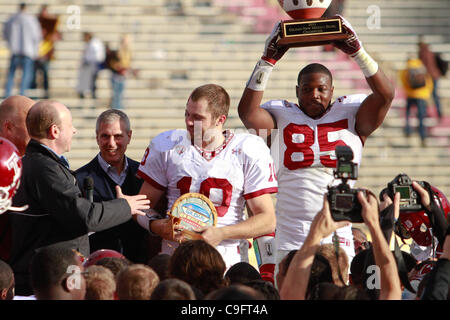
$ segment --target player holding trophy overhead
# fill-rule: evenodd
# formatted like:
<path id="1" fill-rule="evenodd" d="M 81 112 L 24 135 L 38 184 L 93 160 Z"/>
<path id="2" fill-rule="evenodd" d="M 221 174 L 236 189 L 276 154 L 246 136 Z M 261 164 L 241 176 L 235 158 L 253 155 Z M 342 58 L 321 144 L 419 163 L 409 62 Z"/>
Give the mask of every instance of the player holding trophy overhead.
<path id="1" fill-rule="evenodd" d="M 249 133 L 235 134 L 228 130 L 223 131 L 223 126 L 227 118 L 230 102 L 229 94 L 221 87 L 212 83 L 196 88 L 188 98 L 185 111 L 186 130 L 173 130 L 161 133 L 152 140 L 143 157 L 138 173 L 144 180 L 140 193 L 148 196 L 152 207 L 166 191 L 168 199 L 168 207 L 172 208 L 181 196 L 188 193 L 199 193 L 209 198 L 214 204 L 217 214 L 217 223 L 193 229 L 206 241 L 217 248 L 222 255 L 228 267 L 240 261 L 239 245 L 242 240 L 273 232 L 275 228 L 275 212 L 270 193 L 277 192 L 277 184 L 272 157 L 263 139 Z M 162 217 L 151 211 L 144 219 L 138 219 L 138 223 L 146 229 L 161 236 L 163 240 L 161 252 L 171 254 L 178 245 L 176 241 L 186 239 L 180 224 L 175 223 L 173 218 Z M 189 209 L 183 213 L 190 214 L 190 218 L 212 216 L 198 206 L 200 202 L 190 202 Z M 248 219 L 244 220 L 244 204 L 247 204 L 252 214 Z M 174 215 L 176 210 L 171 210 L 170 215 Z M 191 231 L 188 238 L 192 238 Z"/>
<path id="2" fill-rule="evenodd" d="M 354 153 L 354 161 L 360 165 L 363 145 L 369 135 L 381 125 L 389 109 L 394 96 L 394 90 L 391 84 L 377 63 L 364 49 L 356 33 L 348 21 L 341 17 L 345 32 L 349 35 L 347 39 L 334 41 L 333 45 L 348 55 L 361 69 L 372 92 L 370 95 L 358 94 L 339 97 L 333 102 L 333 86 L 331 73 L 325 66 L 315 63 L 307 65 L 299 72 L 296 88 L 297 103 L 289 102 L 285 100 L 271 100 L 261 105 L 266 84 L 275 65 L 289 48 L 277 46 L 277 41 L 280 36 L 280 23 L 276 24 L 266 42 L 262 58 L 258 61 L 247 83 L 238 107 L 239 115 L 246 127 L 260 131 L 265 128 L 268 134 L 268 141 L 272 140 L 271 146 L 277 170 L 279 185 L 276 207 L 277 223 L 276 232 L 277 264 L 291 250 L 300 248 L 307 235 L 314 216 L 321 210 L 323 195 L 327 190 L 327 185 L 334 181 L 333 170 L 336 166 L 335 147 L 341 145 L 349 145 Z M 341 246 L 351 259 L 354 255 L 351 226 L 337 230 Z M 327 243 L 332 241 L 331 236 L 322 242 Z M 270 135 L 272 129 L 276 129 L 277 134 Z"/>

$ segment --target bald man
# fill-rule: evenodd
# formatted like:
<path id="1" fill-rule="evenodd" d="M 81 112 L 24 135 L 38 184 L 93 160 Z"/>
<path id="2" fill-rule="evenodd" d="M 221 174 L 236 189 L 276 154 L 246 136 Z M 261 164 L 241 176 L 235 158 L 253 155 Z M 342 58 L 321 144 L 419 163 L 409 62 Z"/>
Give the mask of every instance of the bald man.
<path id="1" fill-rule="evenodd" d="M 24 154 L 27 145 L 30 139 L 26 126 L 25 120 L 29 110 L 35 102 L 35 101 L 25 96 L 11 96 L 4 100 L 0 105 L 0 136 L 10 140 L 18 148 L 20 155 Z"/>
<path id="2" fill-rule="evenodd" d="M 30 206 L 22 213 L 9 213 L 12 227 L 12 248 L 9 262 L 14 271 L 16 279 L 16 291 L 18 295 L 29 295 L 33 293 L 31 289 L 29 275 L 29 262 L 38 248 L 54 244 L 60 244 L 76 251 L 87 257 L 89 253 L 88 231 L 100 231 L 124 223 L 136 214 L 144 215 L 143 210 L 149 209 L 149 201 L 144 195 L 126 196 L 122 194 L 121 189 L 117 187 L 117 199 L 101 202 L 91 202 L 83 197 L 77 184 L 73 171 L 69 170 L 67 159 L 62 155 L 71 149 L 72 136 L 77 132 L 73 125 L 71 113 L 66 106 L 56 101 L 48 100 L 42 100 L 32 106 L 26 118 L 26 125 L 31 139 L 26 149 L 25 155 L 22 160 L 23 169 L 20 186 L 13 200 L 14 205 L 21 204 Z"/>
<path id="3" fill-rule="evenodd" d="M 0 137 L 6 138 L 16 146 L 21 156 L 25 153 L 26 146 L 30 139 L 26 126 L 26 117 L 29 110 L 35 101 L 25 96 L 21 96 L 11 96 L 4 100 L 0 104 Z M 11 248 L 11 229 L 7 213 L 0 216 L 0 260 L 8 261 Z"/>

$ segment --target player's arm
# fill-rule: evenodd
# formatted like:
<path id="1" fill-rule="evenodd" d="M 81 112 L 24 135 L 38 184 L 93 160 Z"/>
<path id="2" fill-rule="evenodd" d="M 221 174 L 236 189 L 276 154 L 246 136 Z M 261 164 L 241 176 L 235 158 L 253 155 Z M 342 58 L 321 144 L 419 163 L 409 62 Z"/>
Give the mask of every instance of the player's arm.
<path id="1" fill-rule="evenodd" d="M 236 224 L 222 227 L 211 227 L 200 229 L 203 239 L 215 247 L 222 241 L 228 239 L 246 239 L 255 237 L 260 235 L 274 232 L 276 223 L 275 212 L 272 199 L 270 194 L 264 194 L 247 200 L 247 204 L 253 214 L 249 218 Z"/>
<path id="2" fill-rule="evenodd" d="M 275 44 L 281 32 L 280 23 L 278 22 L 274 27 L 271 34 L 266 40 L 264 52 L 262 57 L 257 63 L 247 83 L 239 103 L 238 108 L 239 117 L 248 129 L 256 129 L 259 134 L 259 129 L 266 129 L 270 136 L 270 130 L 276 128 L 276 122 L 268 111 L 260 107 L 267 82 L 275 64 L 284 54 L 288 49 L 288 47 L 279 47 Z"/>
<path id="3" fill-rule="evenodd" d="M 373 92 L 363 101 L 359 110 L 356 116 L 356 130 L 363 141 L 382 124 L 390 108 L 395 93 L 390 81 L 381 69 L 380 69 L 372 76 L 366 79 L 366 80 Z"/>
<path id="4" fill-rule="evenodd" d="M 362 103 L 356 116 L 356 130 L 363 141 L 382 124 L 394 98 L 395 92 L 390 80 L 386 76 L 377 63 L 365 50 L 355 31 L 347 20 L 341 17 L 343 21 L 343 27 L 349 38 L 345 40 L 335 41 L 333 45 L 350 56 L 360 67 L 372 92 Z"/>

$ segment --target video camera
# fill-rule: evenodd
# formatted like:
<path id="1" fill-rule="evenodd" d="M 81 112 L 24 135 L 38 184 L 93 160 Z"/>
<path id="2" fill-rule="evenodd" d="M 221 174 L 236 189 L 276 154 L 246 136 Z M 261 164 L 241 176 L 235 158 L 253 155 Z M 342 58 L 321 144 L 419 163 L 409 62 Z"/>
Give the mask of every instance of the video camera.
<path id="1" fill-rule="evenodd" d="M 385 192 L 393 201 L 395 193 L 400 192 L 400 212 L 411 211 L 420 211 L 424 210 L 421 200 L 420 195 L 416 192 L 412 186 L 412 181 L 407 174 L 401 173 L 395 177 L 392 181 L 388 183 L 387 188 L 383 189 L 380 193 L 380 201 L 384 201 L 383 196 Z M 425 188 L 424 181 L 417 181 L 421 186 Z"/>
<path id="2" fill-rule="evenodd" d="M 335 151 L 337 159 L 336 171 L 334 169 L 334 177 L 342 180 L 342 183 L 336 186 L 328 186 L 328 200 L 332 217 L 335 221 L 348 220 L 357 223 L 362 223 L 364 221 L 361 215 L 361 205 L 357 198 L 357 192 L 362 191 L 366 194 L 365 190 L 361 189 L 352 189 L 347 182 L 348 179 L 356 180 L 358 176 L 358 168 L 356 163 L 352 162 L 353 158 L 353 152 L 351 148 L 347 146 L 337 146 Z"/>

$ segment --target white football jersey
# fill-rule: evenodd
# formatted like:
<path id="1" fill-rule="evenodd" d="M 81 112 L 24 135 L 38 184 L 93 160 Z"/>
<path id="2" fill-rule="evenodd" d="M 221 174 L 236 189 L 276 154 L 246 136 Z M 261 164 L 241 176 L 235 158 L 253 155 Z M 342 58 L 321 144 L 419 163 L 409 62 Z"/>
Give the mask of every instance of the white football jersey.
<path id="1" fill-rule="evenodd" d="M 262 138 L 247 133 L 235 134 L 229 131 L 225 132 L 225 143 L 213 152 L 206 152 L 191 143 L 186 130 L 173 130 L 162 133 L 153 139 L 144 156 L 137 173 L 149 183 L 162 190 L 167 190 L 168 203 L 169 209 L 180 195 L 190 192 L 202 193 L 212 201 L 216 208 L 218 216 L 217 227 L 236 224 L 244 220 L 245 200 L 264 194 L 277 192 L 277 183 L 274 165 L 269 149 Z M 165 241 L 163 245 L 163 252 L 170 253 L 176 248 L 177 242 Z M 221 242 L 220 246 L 238 246 L 241 240 L 226 240 Z"/>
<path id="2" fill-rule="evenodd" d="M 275 100 L 269 101 L 261 106 L 270 112 L 276 121 L 278 129 L 272 135 L 272 155 L 276 166 L 279 186 L 276 207 L 277 218 L 276 241 L 278 250 L 290 250 L 300 248 L 309 231 L 310 225 L 315 215 L 322 209 L 324 192 L 327 192 L 327 187 L 330 183 L 336 185 L 342 181 L 334 179 L 333 171 L 336 167 L 335 147 L 339 145 L 349 145 L 353 151 L 354 156 L 353 161 L 359 165 L 361 160 L 363 143 L 355 130 L 355 117 L 361 103 L 367 95 L 351 95 L 338 98 L 330 107 L 329 111 L 318 119 L 313 119 L 306 115 L 296 104 L 283 100 Z M 347 227 L 339 230 L 338 234 L 341 238 L 341 244 L 343 248 L 348 245 L 353 250 L 351 227 Z M 355 181 L 349 180 L 350 186 L 354 185 Z"/>

